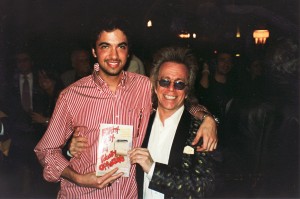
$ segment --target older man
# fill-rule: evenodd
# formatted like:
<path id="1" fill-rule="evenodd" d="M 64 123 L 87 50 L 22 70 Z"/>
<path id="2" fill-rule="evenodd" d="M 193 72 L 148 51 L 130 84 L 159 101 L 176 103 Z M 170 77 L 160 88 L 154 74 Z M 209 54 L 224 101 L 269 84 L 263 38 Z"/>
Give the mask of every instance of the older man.
<path id="1" fill-rule="evenodd" d="M 197 198 L 207 196 L 213 192 L 215 183 L 213 160 L 209 153 L 197 152 L 193 147 L 192 142 L 196 135 L 197 130 L 201 123 L 201 121 L 194 118 L 186 109 L 185 104 L 187 105 L 192 98 L 191 93 L 194 83 L 197 66 L 197 62 L 188 49 L 182 48 L 171 47 L 162 49 L 155 55 L 151 78 L 154 97 L 157 102 L 157 110 L 150 118 L 143 146 L 148 148 L 136 148 L 129 152 L 132 163 L 140 165 L 144 173 L 142 176 L 138 169 L 137 174 L 139 189 L 139 198 L 153 199 L 174 198 Z"/>

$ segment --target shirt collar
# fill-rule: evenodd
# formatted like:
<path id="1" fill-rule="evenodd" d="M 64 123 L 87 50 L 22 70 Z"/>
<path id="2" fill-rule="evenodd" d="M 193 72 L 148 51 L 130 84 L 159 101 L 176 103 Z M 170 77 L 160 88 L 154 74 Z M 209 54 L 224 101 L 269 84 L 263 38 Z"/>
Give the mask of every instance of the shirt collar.
<path id="1" fill-rule="evenodd" d="M 118 86 L 124 87 L 130 82 L 130 78 L 128 73 L 124 71 L 122 71 L 121 74 L 122 78 L 121 76 L 121 80 Z M 96 84 L 102 88 L 103 88 L 103 86 L 107 85 L 105 81 L 98 75 L 97 76 L 97 72 L 94 71 L 93 74 L 93 78 Z"/>
<path id="2" fill-rule="evenodd" d="M 164 121 L 164 126 L 173 125 L 178 123 L 181 117 L 184 110 L 184 105 L 181 106 L 181 107 L 168 118 Z M 157 108 L 156 115 L 155 119 L 158 119 L 161 124 L 162 124 L 162 123 L 159 116 L 159 108 Z"/>
<path id="3" fill-rule="evenodd" d="M 33 73 L 31 73 L 33 72 L 29 73 L 26 75 L 28 80 L 32 80 L 33 78 Z M 21 78 L 24 80 L 25 75 L 24 74 L 20 74 Z"/>

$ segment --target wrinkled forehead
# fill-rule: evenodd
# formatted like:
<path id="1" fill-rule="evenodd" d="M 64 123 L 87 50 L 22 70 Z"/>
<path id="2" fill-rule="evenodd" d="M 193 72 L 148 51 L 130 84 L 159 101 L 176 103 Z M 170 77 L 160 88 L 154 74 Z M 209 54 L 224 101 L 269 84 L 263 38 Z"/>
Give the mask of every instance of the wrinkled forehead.
<path id="1" fill-rule="evenodd" d="M 160 66 L 158 73 L 158 77 L 161 77 L 176 80 L 187 80 L 189 76 L 189 73 L 188 68 L 185 64 L 173 61 L 167 61 L 163 63 Z"/>

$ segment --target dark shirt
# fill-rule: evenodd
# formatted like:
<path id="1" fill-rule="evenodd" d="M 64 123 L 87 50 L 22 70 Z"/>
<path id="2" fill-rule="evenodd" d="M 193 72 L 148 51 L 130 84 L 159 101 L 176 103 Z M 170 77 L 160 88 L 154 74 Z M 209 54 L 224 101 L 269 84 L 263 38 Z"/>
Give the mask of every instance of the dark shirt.
<path id="1" fill-rule="evenodd" d="M 200 85 L 198 90 L 196 94 L 198 99 L 200 103 L 207 107 L 210 112 L 220 119 L 221 123 L 222 122 L 224 115 L 226 105 L 229 100 L 233 97 L 234 93 L 234 84 L 229 81 L 226 83 L 221 83 L 217 82 L 214 78 L 210 78 L 209 81 L 209 87 L 205 88 Z"/>

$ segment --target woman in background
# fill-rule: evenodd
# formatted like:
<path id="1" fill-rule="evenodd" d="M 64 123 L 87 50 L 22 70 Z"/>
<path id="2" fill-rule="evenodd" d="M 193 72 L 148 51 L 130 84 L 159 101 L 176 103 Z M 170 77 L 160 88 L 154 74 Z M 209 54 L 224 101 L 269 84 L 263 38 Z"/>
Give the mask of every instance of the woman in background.
<path id="1" fill-rule="evenodd" d="M 43 125 L 47 126 L 50 118 L 54 109 L 56 102 L 57 99 L 61 90 L 64 88 L 58 73 L 54 70 L 49 68 L 43 68 L 39 70 L 38 75 L 39 84 L 43 91 L 45 95 L 45 98 L 48 102 L 47 108 L 45 109 L 44 113 L 40 113 L 32 112 L 31 117 L 32 115 L 32 121 L 36 123 L 45 124 Z"/>

